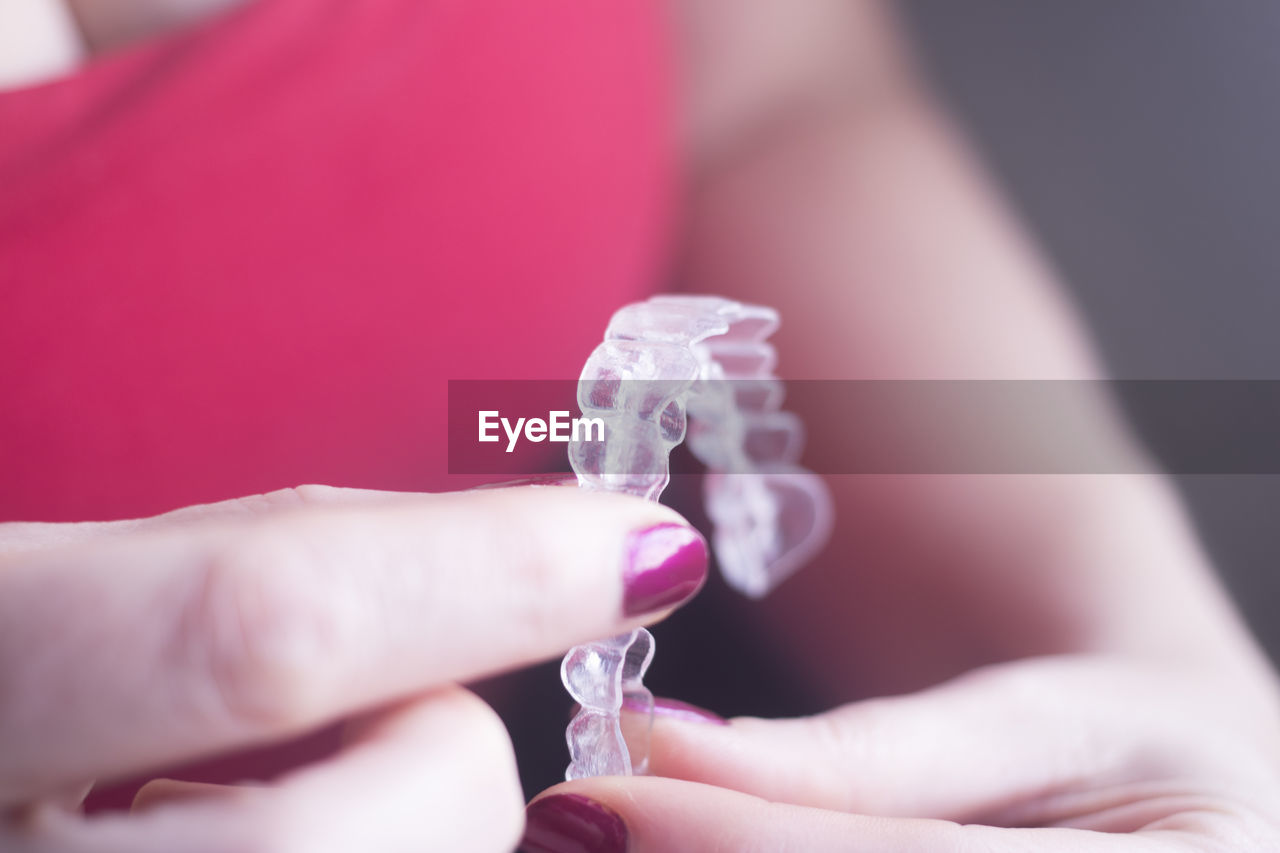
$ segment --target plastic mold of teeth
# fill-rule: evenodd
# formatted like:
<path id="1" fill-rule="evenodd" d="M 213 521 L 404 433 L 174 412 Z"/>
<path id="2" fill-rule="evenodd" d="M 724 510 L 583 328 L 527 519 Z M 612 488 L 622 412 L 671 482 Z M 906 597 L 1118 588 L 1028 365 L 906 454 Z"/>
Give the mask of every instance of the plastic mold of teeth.
<path id="1" fill-rule="evenodd" d="M 723 574 L 730 585 L 750 597 L 761 597 L 810 559 L 826 541 L 832 524 L 831 501 L 822 479 L 797 465 L 804 441 L 803 425 L 795 415 L 781 411 L 784 387 L 773 374 L 777 355 L 767 339 L 779 325 L 775 310 L 712 296 L 666 295 L 626 306 L 613 315 L 602 342 L 589 357 L 578 382 L 578 402 L 584 417 L 601 419 L 606 427 L 604 441 L 571 441 L 568 454 L 581 488 L 626 493 L 657 501 L 669 480 L 669 453 L 686 438 L 691 451 L 709 470 L 704 482 L 704 503 L 714 527 L 712 542 Z M 574 648 L 565 656 L 561 669 L 563 684 L 581 707 L 566 731 L 571 759 L 565 778 L 646 773 L 653 700 L 642 680 L 655 650 L 652 636 L 644 628 Z M 623 738 L 621 709 L 629 710 L 629 737 Z"/>

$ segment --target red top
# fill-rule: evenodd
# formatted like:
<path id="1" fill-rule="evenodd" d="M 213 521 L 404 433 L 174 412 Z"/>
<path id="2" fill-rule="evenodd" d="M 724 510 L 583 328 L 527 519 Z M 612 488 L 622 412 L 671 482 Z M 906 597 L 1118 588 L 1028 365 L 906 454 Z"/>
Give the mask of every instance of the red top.
<path id="1" fill-rule="evenodd" d="M 610 312 L 657 283 L 671 188 L 663 29 L 654 0 L 257 0 L 209 26 L 108 57 L 51 84 L 0 94 L 0 520 L 74 520 L 128 517 L 306 482 L 398 489 L 447 488 L 444 409 L 447 378 L 573 378 L 601 335 Z"/>

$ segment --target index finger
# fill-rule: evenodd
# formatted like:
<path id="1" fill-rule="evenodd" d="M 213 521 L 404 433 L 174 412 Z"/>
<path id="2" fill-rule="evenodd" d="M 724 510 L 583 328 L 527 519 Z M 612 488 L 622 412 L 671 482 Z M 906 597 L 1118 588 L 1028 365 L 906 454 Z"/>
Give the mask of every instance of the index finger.
<path id="1" fill-rule="evenodd" d="M 265 514 L 232 514 L 21 555 L 0 563 L 0 743 L 0 801 L 19 799 L 70 780 L 119 774 L 296 734 L 353 711 L 449 681 L 471 678 L 545 658 L 576 643 L 621 632 L 656 619 L 697 590 L 705 576 L 707 552 L 703 539 L 671 510 L 638 499 L 555 488 L 527 488 L 426 496 L 386 502 L 308 502 Z"/>

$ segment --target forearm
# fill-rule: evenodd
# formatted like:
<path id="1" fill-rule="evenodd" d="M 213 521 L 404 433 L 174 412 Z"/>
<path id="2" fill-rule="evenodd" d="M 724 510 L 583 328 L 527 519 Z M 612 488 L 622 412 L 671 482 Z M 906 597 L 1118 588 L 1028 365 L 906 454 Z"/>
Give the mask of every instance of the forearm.
<path id="1" fill-rule="evenodd" d="M 849 98 L 818 97 L 774 105 L 776 120 L 757 119 L 750 137 L 722 146 L 696 182 L 683 269 L 689 288 L 777 306 L 785 322 L 776 339 L 787 375 L 797 379 L 1087 379 L 1101 375 L 1085 335 L 1053 274 L 1009 213 L 956 130 L 914 77 L 894 46 L 880 46 L 883 64 L 874 89 L 851 85 Z M 826 558 L 782 590 L 771 611 L 800 629 L 801 655 L 828 670 L 836 664 L 865 689 L 909 689 L 980 664 L 1029 654 L 1100 650 L 1204 657 L 1211 660 L 1258 660 L 1209 573 L 1168 484 L 1156 475 L 1108 476 L 850 476 L 834 478 L 840 524 Z M 1086 427 L 1121 448 L 1130 438 L 1105 398 L 1087 412 Z M 904 641 L 889 654 L 870 638 L 897 634 Z M 854 647 L 836 663 L 829 650 Z M 856 442 L 859 424 L 850 423 L 846 433 Z M 832 583 L 846 591 L 833 600 Z"/>

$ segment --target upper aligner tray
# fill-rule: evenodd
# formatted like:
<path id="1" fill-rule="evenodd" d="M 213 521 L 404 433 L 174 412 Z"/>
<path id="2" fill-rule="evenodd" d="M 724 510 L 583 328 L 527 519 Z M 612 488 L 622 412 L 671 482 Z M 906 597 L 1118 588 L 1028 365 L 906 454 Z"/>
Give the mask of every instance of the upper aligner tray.
<path id="1" fill-rule="evenodd" d="M 703 499 L 715 528 L 713 540 L 721 571 L 730 585 L 751 597 L 762 597 L 814 555 L 828 537 L 833 519 L 829 496 L 821 479 L 796 464 L 804 442 L 803 425 L 795 415 L 780 411 L 784 387 L 773 374 L 777 352 L 765 340 L 778 328 L 775 310 L 711 296 L 664 295 L 623 307 L 611 319 L 603 341 L 590 356 L 579 380 L 578 401 L 585 418 L 599 418 L 605 423 L 605 441 L 574 440 L 568 454 L 581 488 L 626 493 L 657 501 L 669 480 L 669 452 L 687 437 L 691 452 L 708 467 Z M 566 731 L 572 759 L 566 777 L 643 773 L 647 764 L 647 731 L 632 734 L 634 756 L 621 732 L 620 711 L 625 699 L 629 710 L 652 713 L 652 697 L 641 681 L 653 654 L 653 639 L 645 629 L 572 649 L 562 663 L 562 681 L 582 707 Z"/>

